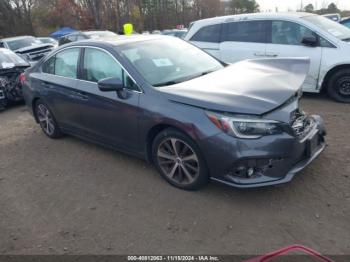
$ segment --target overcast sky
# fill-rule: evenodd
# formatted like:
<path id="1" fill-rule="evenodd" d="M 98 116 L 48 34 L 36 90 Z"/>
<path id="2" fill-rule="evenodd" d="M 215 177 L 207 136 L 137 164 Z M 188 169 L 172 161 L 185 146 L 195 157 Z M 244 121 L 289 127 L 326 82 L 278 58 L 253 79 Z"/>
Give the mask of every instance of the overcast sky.
<path id="1" fill-rule="evenodd" d="M 259 3 L 261 11 L 266 11 L 268 10 L 275 11 L 276 7 L 278 8 L 278 11 L 286 11 L 290 9 L 295 11 L 298 7 L 299 10 L 302 2 L 304 7 L 305 6 L 310 3 L 311 3 L 318 9 L 323 8 L 321 7 L 326 7 L 332 2 L 333 2 L 339 7 L 337 8 L 343 9 L 350 10 L 350 0 L 333 0 L 335 1 L 329 0 L 255 0 Z"/>

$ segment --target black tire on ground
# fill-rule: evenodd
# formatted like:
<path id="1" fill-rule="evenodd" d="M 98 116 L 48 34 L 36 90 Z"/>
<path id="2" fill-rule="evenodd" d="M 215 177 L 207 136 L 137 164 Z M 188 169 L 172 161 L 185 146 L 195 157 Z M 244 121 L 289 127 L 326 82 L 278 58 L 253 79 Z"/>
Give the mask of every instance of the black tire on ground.
<path id="1" fill-rule="evenodd" d="M 154 164 L 164 179 L 172 185 L 178 188 L 186 190 L 196 190 L 207 184 L 209 180 L 208 170 L 200 149 L 192 139 L 183 133 L 173 128 L 169 128 L 159 133 L 153 141 L 152 148 L 152 159 Z"/>
<path id="2" fill-rule="evenodd" d="M 54 116 L 53 115 L 47 104 L 40 100 L 37 100 L 35 106 L 35 111 L 34 111 L 36 119 L 38 119 L 40 125 L 43 132 L 49 137 L 53 139 L 59 138 L 63 136 L 63 134 L 58 126 Z"/>
<path id="3" fill-rule="evenodd" d="M 335 100 L 339 102 L 348 103 L 350 103 L 350 69 L 341 69 L 333 74 L 330 78 L 327 84 L 327 91 L 329 96 Z"/>

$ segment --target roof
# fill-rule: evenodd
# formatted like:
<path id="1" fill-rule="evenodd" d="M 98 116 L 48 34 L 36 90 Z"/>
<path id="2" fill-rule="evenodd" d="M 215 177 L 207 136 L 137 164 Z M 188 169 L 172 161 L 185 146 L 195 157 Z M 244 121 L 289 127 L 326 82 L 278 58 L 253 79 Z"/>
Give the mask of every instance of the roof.
<path id="1" fill-rule="evenodd" d="M 231 20 L 250 19 L 254 18 L 256 19 L 277 18 L 301 18 L 307 16 L 314 16 L 315 14 L 308 13 L 304 12 L 267 12 L 265 13 L 253 13 L 245 14 L 233 15 L 216 17 L 203 19 L 201 20 L 195 21 L 195 23 L 201 23 L 212 22 L 217 21 L 215 22 L 220 23 Z"/>
<path id="2" fill-rule="evenodd" d="M 113 37 L 103 37 L 96 39 L 83 40 L 75 42 L 69 43 L 71 44 L 66 44 L 65 46 L 69 45 L 73 46 L 77 46 L 87 44 L 92 44 L 94 43 L 99 44 L 103 43 L 115 46 L 118 46 L 130 43 L 134 43 L 139 42 L 153 40 L 164 38 L 169 38 L 173 39 L 172 37 L 164 35 L 144 35 L 138 34 L 136 35 L 129 35 L 131 36 L 120 35 Z"/>

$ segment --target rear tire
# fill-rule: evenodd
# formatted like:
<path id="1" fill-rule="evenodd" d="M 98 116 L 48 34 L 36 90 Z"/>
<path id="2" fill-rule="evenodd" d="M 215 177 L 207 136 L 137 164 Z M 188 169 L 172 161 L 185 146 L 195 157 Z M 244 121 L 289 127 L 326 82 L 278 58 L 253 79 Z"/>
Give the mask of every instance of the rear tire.
<path id="1" fill-rule="evenodd" d="M 163 131 L 156 136 L 153 142 L 152 151 L 152 156 L 153 162 L 161 175 L 170 184 L 178 188 L 186 190 L 196 190 L 207 184 L 209 180 L 208 170 L 200 149 L 193 140 L 186 135 L 173 128 L 170 128 Z"/>
<path id="2" fill-rule="evenodd" d="M 350 69 L 343 69 L 334 73 L 330 78 L 327 85 L 327 91 L 329 96 L 335 100 L 339 102 L 348 103 L 350 103 Z"/>
<path id="3" fill-rule="evenodd" d="M 35 116 L 39 123 L 44 134 L 53 139 L 59 138 L 63 136 L 63 134 L 60 129 L 51 111 L 44 101 L 38 100 L 35 105 Z"/>

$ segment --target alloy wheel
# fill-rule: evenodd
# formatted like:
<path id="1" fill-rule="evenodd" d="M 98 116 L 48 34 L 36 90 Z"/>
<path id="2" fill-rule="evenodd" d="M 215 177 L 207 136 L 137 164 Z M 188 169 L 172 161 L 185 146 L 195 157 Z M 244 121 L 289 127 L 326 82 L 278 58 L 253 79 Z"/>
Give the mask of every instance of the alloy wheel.
<path id="1" fill-rule="evenodd" d="M 199 174 L 199 170 L 200 168 L 198 158 L 195 152 L 188 144 L 181 140 L 176 138 L 168 138 L 161 143 L 158 148 L 157 153 L 158 162 L 161 169 L 166 176 L 174 182 L 182 185 L 186 185 L 190 184 L 195 181 Z"/>
<path id="2" fill-rule="evenodd" d="M 52 116 L 50 112 L 46 106 L 42 104 L 39 104 L 37 108 L 37 116 L 40 124 L 43 130 L 46 134 L 50 136 L 54 135 L 55 131 L 55 124 Z"/>

